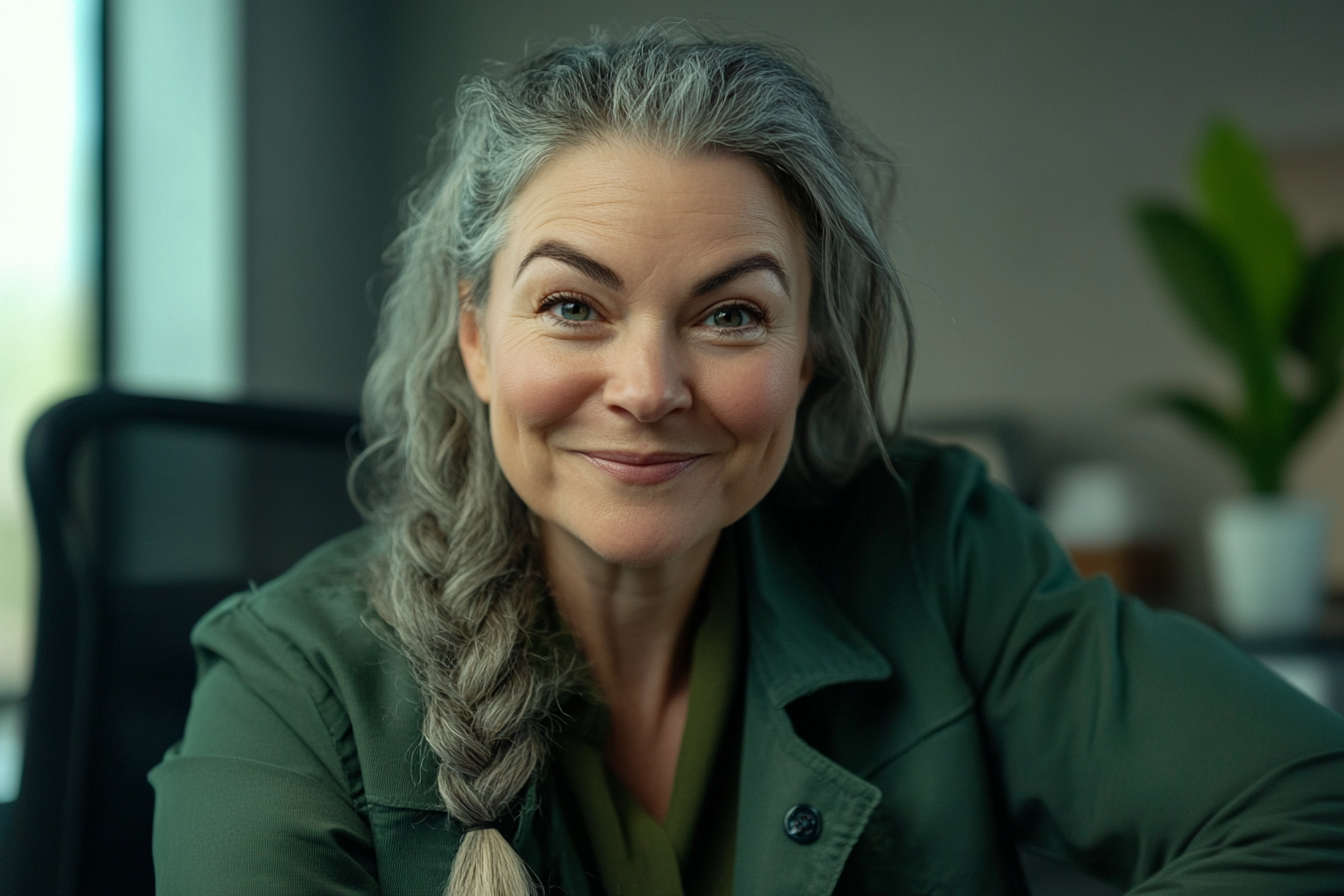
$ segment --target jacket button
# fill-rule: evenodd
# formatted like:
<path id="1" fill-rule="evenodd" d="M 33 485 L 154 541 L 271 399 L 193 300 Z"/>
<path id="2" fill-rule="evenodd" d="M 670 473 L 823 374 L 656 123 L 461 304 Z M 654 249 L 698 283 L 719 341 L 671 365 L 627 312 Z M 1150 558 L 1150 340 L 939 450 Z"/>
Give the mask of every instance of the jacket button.
<path id="1" fill-rule="evenodd" d="M 794 805 L 787 812 L 784 819 L 784 829 L 787 836 L 795 842 L 804 845 L 812 844 L 820 837 L 822 826 L 822 820 L 821 813 L 815 807 L 805 804 Z"/>

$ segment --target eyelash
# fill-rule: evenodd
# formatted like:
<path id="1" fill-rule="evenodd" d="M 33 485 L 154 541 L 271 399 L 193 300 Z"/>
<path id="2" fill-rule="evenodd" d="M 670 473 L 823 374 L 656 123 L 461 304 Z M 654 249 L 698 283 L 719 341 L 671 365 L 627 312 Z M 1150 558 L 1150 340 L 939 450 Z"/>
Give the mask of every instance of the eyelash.
<path id="1" fill-rule="evenodd" d="M 754 320 L 754 326 L 735 328 L 712 328 L 731 338 L 750 334 L 757 327 L 766 327 L 770 322 L 770 317 L 766 311 L 753 303 L 738 300 L 726 302 L 707 311 L 701 320 L 705 320 L 722 311 L 741 310 Z M 594 311 L 591 304 L 578 295 L 569 293 L 554 293 L 543 298 L 538 307 L 537 314 L 543 314 L 564 303 L 571 302 L 582 304 Z M 548 316 L 553 323 L 570 328 L 580 328 L 593 321 L 573 321 L 554 314 Z"/>

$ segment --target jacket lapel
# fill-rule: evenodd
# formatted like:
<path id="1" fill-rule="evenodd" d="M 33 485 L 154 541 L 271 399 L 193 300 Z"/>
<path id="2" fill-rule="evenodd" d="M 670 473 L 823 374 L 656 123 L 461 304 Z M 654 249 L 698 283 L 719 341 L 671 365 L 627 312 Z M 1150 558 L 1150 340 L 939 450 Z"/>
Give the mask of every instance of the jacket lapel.
<path id="1" fill-rule="evenodd" d="M 803 741 L 794 730 L 785 708 L 790 702 L 825 687 L 848 682 L 884 679 L 892 673 L 890 663 L 840 611 L 799 551 L 790 549 L 788 536 L 773 525 L 769 516 L 754 511 L 740 527 L 743 593 L 746 599 L 749 640 L 734 890 L 738 894 L 821 896 L 832 892 L 850 852 L 882 795 L 878 788 L 835 763 Z M 811 806 L 821 817 L 821 835 L 809 845 L 793 841 L 785 831 L 785 814 L 798 805 Z"/>

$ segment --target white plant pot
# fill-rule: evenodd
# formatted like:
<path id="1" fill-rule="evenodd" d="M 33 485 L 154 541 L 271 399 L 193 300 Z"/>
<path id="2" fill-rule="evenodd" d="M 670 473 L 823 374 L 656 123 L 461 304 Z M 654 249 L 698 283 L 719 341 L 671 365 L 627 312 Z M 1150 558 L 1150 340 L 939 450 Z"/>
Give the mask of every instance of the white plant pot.
<path id="1" fill-rule="evenodd" d="M 1247 496 L 1226 501 L 1215 507 L 1209 519 L 1208 536 L 1214 586 L 1220 620 L 1231 634 L 1241 637 L 1305 634 L 1316 631 L 1324 596 L 1324 571 L 1328 515 L 1323 501 L 1282 496 L 1278 497 Z"/>

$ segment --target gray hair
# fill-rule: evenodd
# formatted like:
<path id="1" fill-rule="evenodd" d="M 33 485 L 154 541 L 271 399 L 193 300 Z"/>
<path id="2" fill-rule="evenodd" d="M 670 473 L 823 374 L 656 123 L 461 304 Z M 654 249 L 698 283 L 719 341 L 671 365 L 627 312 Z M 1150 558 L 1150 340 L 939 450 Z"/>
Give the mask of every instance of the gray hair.
<path id="1" fill-rule="evenodd" d="M 712 38 L 687 30 L 652 26 L 628 36 L 553 47 L 500 75 L 471 79 L 461 86 L 444 164 L 410 199 L 408 225 L 392 249 L 399 269 L 382 311 L 377 350 L 364 390 L 364 427 L 369 446 L 356 465 L 369 512 L 387 536 L 387 556 L 371 589 L 375 605 L 396 631 L 423 698 L 425 739 L 439 760 L 438 788 L 451 817 L 463 828 L 500 818 L 545 761 L 556 703 L 576 679 L 574 651 L 559 635 L 526 509 L 507 484 L 493 456 L 485 408 L 469 386 L 457 341 L 459 305 L 486 302 L 492 258 L 506 239 L 511 202 L 528 179 L 561 150 L 611 136 L 640 139 L 674 154 L 718 151 L 750 158 L 776 183 L 804 224 L 813 279 L 808 334 L 814 375 L 802 403 L 785 479 L 809 493 L 842 483 L 880 449 L 888 434 L 880 422 L 879 392 L 894 324 L 904 324 L 906 383 L 910 366 L 909 313 L 877 227 L 891 195 L 893 166 L 877 146 L 843 122 L 803 63 L 780 49 L 753 42 Z M 526 869 L 495 829 L 466 833 L 448 884 L 448 893 L 523 894 L 530 889 Z"/>

